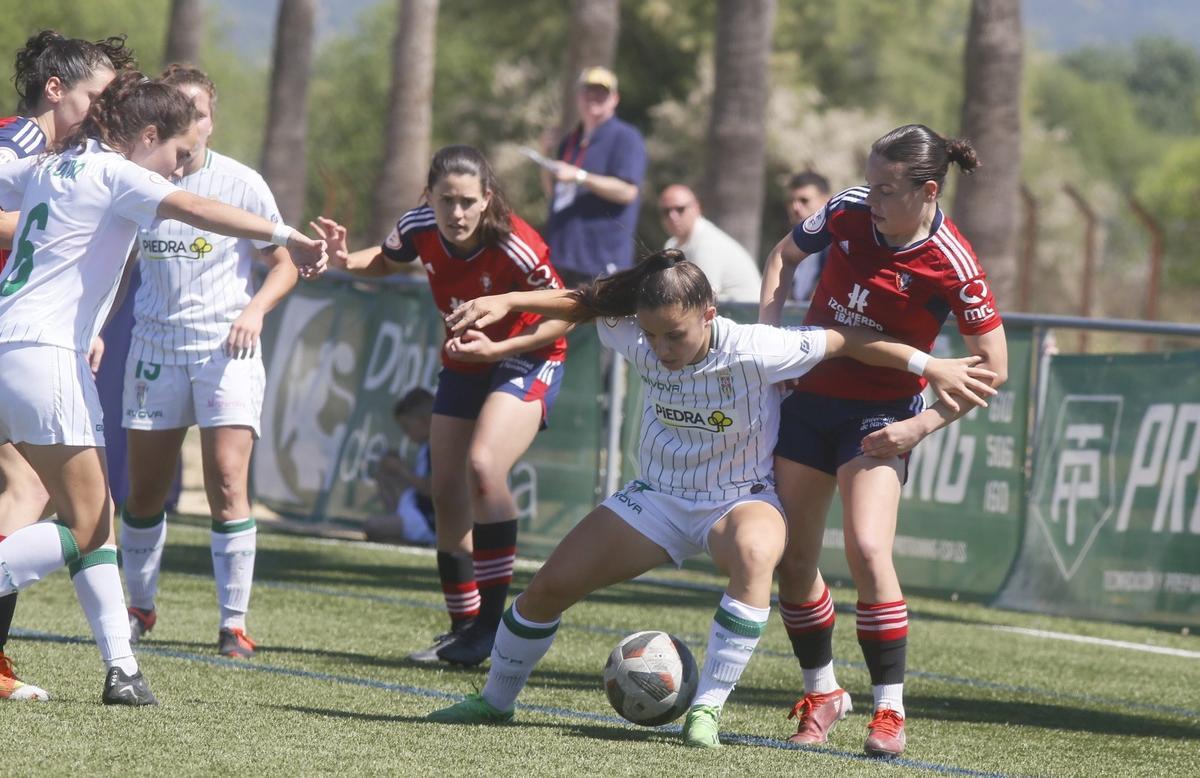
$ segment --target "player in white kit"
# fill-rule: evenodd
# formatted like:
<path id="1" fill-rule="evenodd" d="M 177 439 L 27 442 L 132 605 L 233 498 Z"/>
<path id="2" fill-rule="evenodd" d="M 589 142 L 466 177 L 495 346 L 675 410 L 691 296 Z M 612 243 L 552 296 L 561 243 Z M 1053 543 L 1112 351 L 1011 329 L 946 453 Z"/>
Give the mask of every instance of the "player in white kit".
<path id="1" fill-rule="evenodd" d="M 178 90 L 126 70 L 94 100 L 85 121 L 50 153 L 0 165 L 0 209 L 20 211 L 13 254 L 0 279 L 0 420 L 0 441 L 13 442 L 46 486 L 59 519 L 21 528 L 0 542 L 0 596 L 24 588 L 66 565 L 79 575 L 93 576 L 93 603 L 77 589 L 94 633 L 106 635 L 100 649 L 107 668 L 102 699 L 106 704 L 146 705 L 156 702 L 132 652 L 115 547 L 106 542 L 112 534 L 112 505 L 104 460 L 103 416 L 86 353 L 109 312 L 138 227 L 151 227 L 161 219 L 175 219 L 216 231 L 282 243 L 315 271 L 325 262 L 324 243 L 312 241 L 283 224 L 181 190 L 163 177 L 185 164 L 199 139 L 194 106 Z"/>
<path id="2" fill-rule="evenodd" d="M 249 658 L 256 647 L 245 631 L 256 550 L 256 526 L 250 512 L 248 477 L 250 456 L 259 428 L 265 385 L 265 371 L 259 341 L 264 316 L 294 287 L 298 274 L 285 249 L 267 241 L 221 236 L 177 222 L 165 222 L 139 232 L 137 247 L 141 279 L 134 306 L 135 322 L 126 366 L 123 403 L 123 426 L 128 429 L 130 491 L 122 513 L 120 540 L 129 599 L 129 621 L 135 643 L 156 624 L 155 598 L 167 528 L 164 508 L 175 473 L 182 442 L 189 426 L 200 426 L 204 478 L 211 514 L 211 550 L 220 614 L 217 651 L 224 656 Z M 246 209 L 272 221 L 281 220 L 273 195 L 259 173 L 208 148 L 216 99 L 215 85 L 201 70 L 172 64 L 161 79 L 179 88 L 193 103 L 199 115 L 200 143 L 175 183 L 184 190 Z M 270 267 L 261 289 L 254 290 L 252 263 L 258 257 Z"/>
<path id="3" fill-rule="evenodd" d="M 639 456 L 641 476 L 598 506 L 566 536 L 504 616 L 491 657 L 491 668 L 483 691 L 427 717 L 445 723 L 498 723 L 511 720 L 515 700 L 535 665 L 550 648 L 563 611 L 594 590 L 635 577 L 659 565 L 707 552 L 730 580 L 714 617 L 697 693 L 682 730 L 687 746 L 717 747 L 720 710 L 746 666 L 768 619 L 772 574 L 784 549 L 786 530 L 772 475 L 772 456 L 779 425 L 781 393 L 776 383 L 799 377 L 825 358 L 845 355 L 875 365 L 923 373 L 943 396 L 955 392 L 978 404 L 994 390 L 979 380 L 992 374 L 969 366 L 978 359 L 941 360 L 863 328 L 784 328 L 738 324 L 716 315 L 713 293 L 702 271 L 670 248 L 652 255 L 634 267 L 575 291 L 537 291 L 478 298 L 459 307 L 448 319 L 455 332 L 483 326 L 515 309 L 575 322 L 596 318 L 600 341 L 625 357 L 641 377 L 645 393 Z"/>
<path id="4" fill-rule="evenodd" d="M 117 71 L 132 63 L 132 52 L 124 46 L 123 38 L 111 38 L 95 42 L 67 38 L 49 29 L 31 36 L 15 57 L 13 81 L 20 99 L 16 116 L 0 119 L 0 164 L 42 153 L 49 146 L 75 128 L 85 117 L 92 100 L 109 84 Z M 20 528 L 35 522 L 49 511 L 49 496 L 35 473 L 12 443 L 0 443 L 0 540 Z M 0 597 L 0 700 L 49 700 L 46 691 L 20 680 L 6 649 L 18 597 L 14 592 Z M 85 589 L 91 586 L 89 574 L 72 576 L 73 584 Z M 0 250 L 0 271 L 7 262 L 10 252 Z M 15 228 L 17 213 L 5 214 Z M 11 225 L 2 225 L 7 237 Z M 98 645 L 104 637 L 96 634 Z"/>

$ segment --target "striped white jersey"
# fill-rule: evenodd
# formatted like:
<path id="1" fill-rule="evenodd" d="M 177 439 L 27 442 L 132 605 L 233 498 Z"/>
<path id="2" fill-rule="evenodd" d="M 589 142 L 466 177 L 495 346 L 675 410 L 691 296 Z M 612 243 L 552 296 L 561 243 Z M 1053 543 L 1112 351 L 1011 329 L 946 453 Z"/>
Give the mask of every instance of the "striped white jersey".
<path id="1" fill-rule="evenodd" d="M 272 242 L 219 235 L 170 219 L 140 232 L 138 239 L 141 281 L 135 300 L 130 358 L 156 364 L 188 364 L 220 352 L 232 325 L 254 295 L 252 266 L 256 253 Z M 276 223 L 282 221 L 273 196 L 262 177 L 251 168 L 208 149 L 203 168 L 175 182 L 186 191 L 250 211 Z"/>
<path id="2" fill-rule="evenodd" d="M 14 239 L 14 249 L 0 277 L 0 342 L 35 342 L 86 352 L 109 312 L 138 228 L 155 225 L 160 201 L 179 189 L 161 176 L 141 167 L 91 139 L 86 145 L 60 154 L 33 156 L 0 166 L 0 209 L 21 211 Z"/>
<path id="3" fill-rule="evenodd" d="M 597 320 L 600 341 L 625 357 L 641 378 L 645 395 L 639 443 L 640 478 L 653 490 L 695 500 L 726 500 L 756 493 L 773 484 L 772 465 L 780 418 L 781 389 L 773 384 L 801 376 L 822 360 L 826 349 L 825 330 L 818 328 L 781 328 L 764 325 L 743 325 L 718 316 L 713 322 L 709 353 L 699 362 L 674 371 L 664 368 L 647 343 L 635 318 Z"/>

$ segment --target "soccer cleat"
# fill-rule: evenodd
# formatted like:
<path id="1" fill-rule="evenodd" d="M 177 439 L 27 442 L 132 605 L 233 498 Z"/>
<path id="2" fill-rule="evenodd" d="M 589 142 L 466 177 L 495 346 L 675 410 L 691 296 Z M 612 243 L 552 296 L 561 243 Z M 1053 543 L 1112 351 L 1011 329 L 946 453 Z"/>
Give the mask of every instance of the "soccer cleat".
<path id="1" fill-rule="evenodd" d="M 850 695 L 842 689 L 823 694 L 814 692 L 806 694 L 793 707 L 787 718 L 798 720 L 798 731 L 789 738 L 789 742 L 804 745 L 815 745 L 827 742 L 829 733 L 839 721 L 845 718 L 852 709 Z"/>
<path id="2" fill-rule="evenodd" d="M 694 705 L 688 710 L 682 732 L 685 746 L 704 748 L 716 748 L 721 746 L 718 734 L 718 728 L 721 709 L 718 705 Z"/>
<path id="3" fill-rule="evenodd" d="M 467 629 L 473 624 L 473 619 L 465 619 L 453 623 L 450 631 L 437 636 L 429 647 L 414 652 L 408 655 L 409 660 L 421 663 L 435 663 L 439 661 L 438 651 L 452 643 Z"/>
<path id="4" fill-rule="evenodd" d="M 17 677 L 11 659 L 0 650 L 0 700 L 28 701 L 32 700 L 41 701 L 47 701 L 50 697 L 45 690 L 22 681 Z"/>
<path id="5" fill-rule="evenodd" d="M 496 627 L 485 627 L 476 622 L 462 632 L 456 639 L 440 649 L 436 653 L 438 658 L 451 664 L 472 667 L 480 664 L 489 657 L 495 640 L 496 632 Z"/>
<path id="6" fill-rule="evenodd" d="M 130 642 L 134 644 L 138 643 L 146 633 L 150 632 L 154 627 L 156 623 L 156 612 L 153 608 L 148 610 L 132 607 L 128 607 L 129 621 L 131 633 Z"/>
<path id="7" fill-rule="evenodd" d="M 223 657 L 249 659 L 255 655 L 256 643 L 245 632 L 243 628 L 224 628 L 219 631 L 218 644 L 218 653 Z"/>
<path id="8" fill-rule="evenodd" d="M 882 708 L 877 710 L 868 726 L 869 734 L 863 747 L 867 755 L 875 757 L 892 758 L 896 757 L 903 753 L 906 743 L 904 724 L 905 719 L 892 709 Z"/>
<path id="9" fill-rule="evenodd" d="M 448 707 L 431 712 L 426 716 L 426 720 L 439 723 L 464 724 L 503 724 L 511 721 L 514 714 L 514 709 L 500 710 L 494 707 L 479 694 L 469 694 L 461 701 Z"/>
<path id="10" fill-rule="evenodd" d="M 157 705 L 158 701 L 152 692 L 141 670 L 130 676 L 118 667 L 110 667 L 106 676 L 104 690 L 102 694 L 102 702 L 107 705 L 121 705 L 136 706 Z"/>

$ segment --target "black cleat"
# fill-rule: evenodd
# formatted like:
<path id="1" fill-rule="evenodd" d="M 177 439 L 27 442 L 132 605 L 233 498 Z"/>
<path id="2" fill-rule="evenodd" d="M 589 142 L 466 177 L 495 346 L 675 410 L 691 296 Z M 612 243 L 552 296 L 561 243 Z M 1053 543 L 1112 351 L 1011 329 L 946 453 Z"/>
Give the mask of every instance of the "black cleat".
<path id="1" fill-rule="evenodd" d="M 454 642 L 474 623 L 473 619 L 456 621 L 449 632 L 436 636 L 429 647 L 416 651 L 408 655 L 409 660 L 421 663 L 436 663 L 440 661 L 439 651 Z"/>
<path id="2" fill-rule="evenodd" d="M 157 705 L 158 701 L 150 689 L 148 683 L 140 669 L 132 676 L 127 674 L 118 667 L 112 667 L 107 672 L 104 690 L 102 696 L 102 702 L 107 705 L 125 705 L 134 706 Z"/>
<path id="3" fill-rule="evenodd" d="M 256 642 L 249 637 L 242 628 L 227 628 L 219 630 L 218 643 L 218 653 L 222 656 L 230 658 L 247 659 L 252 658 L 256 651 Z"/>
<path id="4" fill-rule="evenodd" d="M 487 627 L 477 622 L 465 630 L 453 641 L 437 651 L 438 658 L 451 664 L 472 667 L 480 664 L 489 657 L 496 637 L 496 626 Z"/>

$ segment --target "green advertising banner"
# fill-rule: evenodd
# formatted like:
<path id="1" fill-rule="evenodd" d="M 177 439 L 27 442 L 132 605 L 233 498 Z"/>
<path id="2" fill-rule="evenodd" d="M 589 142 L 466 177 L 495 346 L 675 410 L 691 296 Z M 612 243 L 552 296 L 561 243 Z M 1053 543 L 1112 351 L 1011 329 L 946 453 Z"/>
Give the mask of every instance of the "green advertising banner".
<path id="1" fill-rule="evenodd" d="M 1032 338 L 1030 329 L 1013 328 L 1006 330 L 1009 353 L 1009 379 L 986 409 L 978 409 L 923 441 L 912 454 L 909 479 L 902 494 L 899 525 L 893 554 L 900 579 L 906 588 L 987 597 L 998 591 L 1017 554 L 1021 535 Z M 840 501 L 835 499 L 827 521 L 820 567 L 828 579 L 849 584 L 851 574 L 845 558 Z M 637 429 L 641 414 L 641 380 L 631 371 L 626 399 L 622 446 L 624 479 L 634 478 L 637 471 Z M 936 356 L 965 356 L 968 352 L 952 323 L 934 344 Z M 757 316 L 757 306 L 722 306 L 722 314 L 740 322 L 753 322 Z M 800 309 L 785 310 L 785 324 L 799 324 L 802 316 Z"/>
<path id="2" fill-rule="evenodd" d="M 1028 518 L 1021 555 L 997 605 L 1073 616 L 1148 623 L 1200 626 L 1200 351 L 1162 354 L 1055 356 L 1041 380 L 1042 390 Z"/>
<path id="3" fill-rule="evenodd" d="M 324 281 L 299 286 L 272 316 L 263 340 L 267 361 L 268 390 L 263 412 L 262 437 L 256 448 L 252 474 L 257 498 L 275 511 L 316 522 L 329 519 L 357 521 L 386 509 L 377 500 L 372 474 L 381 455 L 391 447 L 413 457 L 415 449 L 391 419 L 394 402 L 416 385 L 433 390 L 438 377 L 443 330 L 441 320 L 423 283 L 381 286 Z M 593 328 L 583 327 L 572 333 L 563 387 L 546 429 L 512 472 L 511 483 L 522 520 L 522 548 L 542 554 L 593 506 L 601 439 L 599 343 Z"/>

